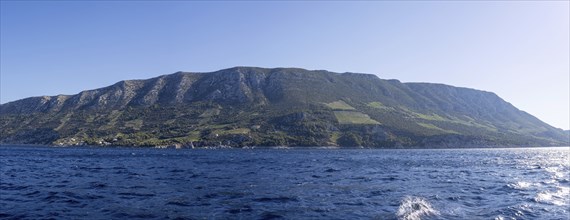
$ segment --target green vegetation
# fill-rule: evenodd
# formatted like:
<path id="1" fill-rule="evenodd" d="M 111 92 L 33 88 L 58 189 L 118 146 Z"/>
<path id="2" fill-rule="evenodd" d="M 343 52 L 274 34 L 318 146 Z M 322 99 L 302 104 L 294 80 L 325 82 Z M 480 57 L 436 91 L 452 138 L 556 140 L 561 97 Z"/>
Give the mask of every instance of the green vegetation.
<path id="1" fill-rule="evenodd" d="M 445 121 L 448 120 L 436 114 L 429 114 L 413 113 L 413 115 L 420 119 L 428 120 L 433 121 Z"/>
<path id="2" fill-rule="evenodd" d="M 244 128 L 235 128 L 237 129 L 223 130 L 216 130 L 212 132 L 217 134 L 221 135 L 236 134 L 248 134 L 250 131 L 250 129 Z"/>
<path id="3" fill-rule="evenodd" d="M 438 127 L 432 124 L 422 123 L 418 123 L 418 125 L 422 126 L 422 127 L 430 129 L 439 131 L 445 134 L 445 133 L 450 134 L 459 134 L 459 133 L 452 130 L 446 130 Z"/>
<path id="4" fill-rule="evenodd" d="M 366 105 L 369 107 L 374 108 L 382 110 L 387 110 L 391 109 L 391 108 L 384 105 L 380 102 L 376 101 L 375 102 L 371 102 Z"/>
<path id="5" fill-rule="evenodd" d="M 131 128 L 135 130 L 140 130 L 142 128 L 143 124 L 143 120 L 141 119 L 136 119 L 134 120 L 126 121 L 124 126 L 128 128 Z"/>
<path id="6" fill-rule="evenodd" d="M 333 110 L 355 110 L 355 108 L 345 103 L 345 102 L 341 100 L 325 104 L 327 106 Z"/>
<path id="7" fill-rule="evenodd" d="M 380 124 L 380 123 L 372 119 L 367 115 L 359 112 L 349 111 L 334 111 L 334 114 L 336 118 L 340 124 Z"/>
<path id="8" fill-rule="evenodd" d="M 203 118 L 207 118 L 212 117 L 219 115 L 220 111 L 220 109 L 218 108 L 210 108 L 212 109 L 208 109 L 203 112 L 199 117 Z"/>
<path id="9" fill-rule="evenodd" d="M 34 97 L 0 105 L 0 143 L 72 145 L 169 146 L 182 147 L 231 146 L 235 147 L 256 146 L 333 146 L 390 148 L 403 147 L 432 147 L 537 146 L 570 145 L 568 133 L 552 127 L 521 111 L 491 93 L 442 85 L 418 83 L 402 83 L 392 80 L 382 80 L 373 75 L 349 73 L 338 74 L 325 71 L 312 71 L 285 68 L 271 69 L 238 67 L 211 73 L 178 73 L 145 80 L 130 81 L 64 98 L 56 97 Z"/>

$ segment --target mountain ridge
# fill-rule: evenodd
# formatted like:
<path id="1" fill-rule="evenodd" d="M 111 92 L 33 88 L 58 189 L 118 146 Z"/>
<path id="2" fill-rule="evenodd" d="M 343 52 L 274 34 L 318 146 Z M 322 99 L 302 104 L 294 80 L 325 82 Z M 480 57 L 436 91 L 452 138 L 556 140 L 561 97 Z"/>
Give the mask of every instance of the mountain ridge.
<path id="1" fill-rule="evenodd" d="M 232 146 L 275 145 L 356 146 L 389 147 L 471 145 L 509 146 L 513 145 L 534 146 L 568 145 L 565 133 L 518 109 L 492 92 L 432 83 L 402 83 L 397 80 L 383 80 L 373 74 L 353 73 L 336 73 L 323 70 L 307 70 L 296 68 L 235 67 L 212 72 L 178 72 L 141 80 L 124 80 L 103 88 L 88 90 L 72 95 L 44 96 L 26 98 L 0 105 L 0 121 L 2 128 L 0 143 L 38 143 L 62 145 L 74 145 L 78 144 L 150 146 L 165 145 L 188 146 L 227 145 Z M 23 119 L 27 119 L 29 123 L 18 124 Z"/>

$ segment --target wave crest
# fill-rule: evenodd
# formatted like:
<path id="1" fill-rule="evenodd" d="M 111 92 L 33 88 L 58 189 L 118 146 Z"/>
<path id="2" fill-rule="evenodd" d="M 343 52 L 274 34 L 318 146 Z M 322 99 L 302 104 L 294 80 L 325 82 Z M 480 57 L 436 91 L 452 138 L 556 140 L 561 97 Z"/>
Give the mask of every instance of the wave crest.
<path id="1" fill-rule="evenodd" d="M 558 187 L 558 191 L 544 191 L 540 192 L 535 196 L 534 201 L 536 202 L 550 204 L 561 206 L 567 205 L 569 201 L 570 189 L 569 187 Z"/>
<path id="2" fill-rule="evenodd" d="M 399 220 L 420 220 L 422 216 L 438 215 L 440 213 L 433 208 L 431 204 L 425 199 L 420 197 L 406 196 L 401 202 L 396 215 Z"/>
<path id="3" fill-rule="evenodd" d="M 508 187 L 512 189 L 522 190 L 527 189 L 534 185 L 533 183 L 529 182 L 519 181 L 519 182 L 507 184 Z"/>

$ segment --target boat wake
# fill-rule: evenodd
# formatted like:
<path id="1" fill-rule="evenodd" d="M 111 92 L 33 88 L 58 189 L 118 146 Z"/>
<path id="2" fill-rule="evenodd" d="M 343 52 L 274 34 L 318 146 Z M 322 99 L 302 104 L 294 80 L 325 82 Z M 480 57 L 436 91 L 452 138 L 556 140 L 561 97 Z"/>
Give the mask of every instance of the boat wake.
<path id="1" fill-rule="evenodd" d="M 433 208 L 431 204 L 425 199 L 420 197 L 406 196 L 401 202 L 396 215 L 399 220 L 420 220 L 424 216 L 438 215 L 440 213 Z"/>

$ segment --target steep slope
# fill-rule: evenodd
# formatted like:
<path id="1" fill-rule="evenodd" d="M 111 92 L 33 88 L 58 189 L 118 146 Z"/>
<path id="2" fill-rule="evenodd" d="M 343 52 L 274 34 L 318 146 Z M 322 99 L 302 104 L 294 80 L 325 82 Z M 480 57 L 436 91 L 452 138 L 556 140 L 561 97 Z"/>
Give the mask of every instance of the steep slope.
<path id="1" fill-rule="evenodd" d="M 195 73 L 179 72 L 146 80 L 128 80 L 100 89 L 85 91 L 75 95 L 33 97 L 0 105 L 0 141 L 4 143 L 24 143 L 70 145 L 82 144 L 105 145 L 152 146 L 161 145 L 194 146 L 228 145 L 233 146 L 276 145 L 299 146 L 438 147 L 508 146 L 537 146 L 568 145 L 568 135 L 563 131 L 555 128 L 516 108 L 492 93 L 438 84 L 418 83 L 402 83 L 396 80 L 383 80 L 371 74 L 347 73 L 337 73 L 290 68 L 269 69 L 250 67 L 237 67 L 209 73 Z"/>

